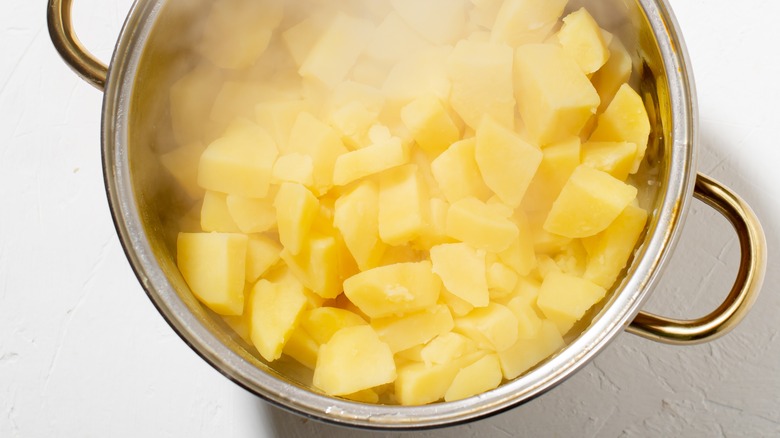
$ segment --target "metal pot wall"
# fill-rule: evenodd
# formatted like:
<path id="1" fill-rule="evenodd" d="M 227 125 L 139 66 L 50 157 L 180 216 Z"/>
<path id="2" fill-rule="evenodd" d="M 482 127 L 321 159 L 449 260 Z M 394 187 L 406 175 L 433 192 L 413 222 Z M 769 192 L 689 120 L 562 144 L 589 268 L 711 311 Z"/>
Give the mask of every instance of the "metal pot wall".
<path id="1" fill-rule="evenodd" d="M 105 92 L 103 109 L 102 150 L 106 189 L 117 232 L 134 271 L 147 294 L 171 327 L 207 362 L 242 387 L 279 406 L 310 417 L 336 423 L 369 428 L 407 429 L 443 426 L 474 420 L 520 405 L 554 387 L 589 362 L 612 338 L 625 331 L 660 342 L 686 345 L 712 340 L 730 331 L 740 322 L 758 295 L 766 265 L 766 247 L 761 225 L 747 204 L 727 188 L 705 176 L 696 174 L 695 160 L 698 137 L 695 93 L 688 57 L 677 25 L 666 0 L 596 0 L 587 2 L 595 16 L 606 10 L 612 21 L 607 29 L 621 36 L 635 56 L 635 71 L 639 72 L 639 89 L 647 105 L 653 127 L 647 160 L 652 164 L 644 174 L 643 195 L 651 213 L 647 233 L 617 288 L 589 316 L 575 336 L 567 339 L 567 347 L 528 373 L 485 394 L 460 401 L 415 407 L 367 405 L 327 396 L 300 383 L 295 376 L 263 362 L 193 297 L 176 267 L 171 218 L 178 214 L 176 198 L 166 191 L 153 150 L 156 141 L 148 134 L 163 129 L 167 77 L 165 73 L 187 49 L 172 52 L 157 43 L 177 36 L 193 17 L 168 13 L 171 0 L 136 0 L 120 36 L 109 68 L 89 54 L 74 35 L 70 19 L 71 0 L 50 0 L 48 7 L 49 29 L 53 42 L 66 62 L 83 78 Z M 678 239 L 693 196 L 714 208 L 731 222 L 740 240 L 741 261 L 735 282 L 724 302 L 710 314 L 694 320 L 675 320 L 639 311 L 652 291 Z M 570 8 L 581 2 L 572 0 Z"/>

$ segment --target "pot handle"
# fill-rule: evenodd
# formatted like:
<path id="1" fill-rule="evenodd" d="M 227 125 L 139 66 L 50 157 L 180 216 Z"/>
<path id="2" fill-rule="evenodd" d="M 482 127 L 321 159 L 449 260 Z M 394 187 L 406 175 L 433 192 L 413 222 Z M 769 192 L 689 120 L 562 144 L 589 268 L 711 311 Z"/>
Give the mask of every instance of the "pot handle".
<path id="1" fill-rule="evenodd" d="M 711 313 L 701 318 L 690 320 L 677 320 L 643 312 L 639 313 L 626 330 L 632 333 L 659 342 L 681 345 L 688 345 L 706 342 L 717 338 L 731 331 L 744 317 L 758 296 L 765 275 L 767 253 L 765 237 L 759 221 L 748 205 L 729 189 L 705 175 L 699 174 L 695 185 L 694 196 L 716 210 L 729 220 L 736 232 L 740 243 L 741 258 L 736 280 L 731 290 L 723 303 Z"/>
<path id="2" fill-rule="evenodd" d="M 86 50 L 76 35 L 72 27 L 71 12 L 72 0 L 49 0 L 47 14 L 48 27 L 51 39 L 55 47 L 66 63 L 82 78 L 100 90 L 104 90 L 108 71 L 108 67 Z"/>

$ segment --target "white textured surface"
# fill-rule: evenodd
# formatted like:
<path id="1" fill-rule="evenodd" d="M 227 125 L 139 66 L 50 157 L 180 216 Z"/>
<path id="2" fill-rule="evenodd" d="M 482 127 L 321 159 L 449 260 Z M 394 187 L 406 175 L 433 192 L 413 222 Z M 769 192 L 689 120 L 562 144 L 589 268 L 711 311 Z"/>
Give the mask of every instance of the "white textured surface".
<path id="1" fill-rule="evenodd" d="M 218 374 L 184 345 L 157 313 L 132 274 L 114 232 L 103 190 L 99 149 L 100 93 L 78 80 L 58 58 L 47 37 L 43 1 L 5 0 L 0 18 L 0 352 L 0 437 L 101 436 L 306 436 L 351 437 L 367 433 L 312 423 L 269 406 Z M 778 57 L 780 1 L 768 0 L 671 0 L 690 50 L 698 86 L 701 117 L 700 169 L 729 185 L 750 202 L 764 223 L 769 243 L 770 266 L 762 296 L 745 322 L 728 337 L 697 347 L 668 347 L 623 334 L 586 368 L 545 396 L 494 418 L 457 428 L 419 433 L 431 437 L 568 436 L 780 436 L 780 278 L 774 258 L 780 245 L 777 228 L 780 218 L 778 124 L 780 120 L 780 63 Z M 674 316 L 697 316 L 714 307 L 724 295 L 736 269 L 738 246 L 726 222 L 699 203 L 692 210 L 675 257 L 647 308 Z M 75 0 L 76 27 L 87 45 L 107 60 L 130 0 Z"/>

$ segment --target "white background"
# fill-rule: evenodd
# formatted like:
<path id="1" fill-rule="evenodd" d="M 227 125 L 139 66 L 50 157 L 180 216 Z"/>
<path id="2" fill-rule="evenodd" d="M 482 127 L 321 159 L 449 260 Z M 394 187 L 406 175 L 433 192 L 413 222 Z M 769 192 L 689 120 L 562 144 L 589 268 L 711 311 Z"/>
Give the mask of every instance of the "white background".
<path id="1" fill-rule="evenodd" d="M 0 20 L 0 437 L 273 436 L 361 436 L 367 433 L 314 423 L 273 408 L 221 376 L 181 342 L 156 311 L 133 276 L 114 231 L 104 193 L 99 150 L 101 94 L 71 73 L 54 52 L 46 30 L 44 1 L 4 0 Z M 780 2 L 773 0 L 671 0 L 687 42 L 697 80 L 701 118 L 700 169 L 732 187 L 754 207 L 764 224 L 768 238 L 770 263 L 763 294 L 744 323 L 724 339 L 696 347 L 666 347 L 622 333 L 594 362 L 543 397 L 494 418 L 447 430 L 423 432 L 420 437 L 580 436 L 780 436 L 780 275 L 776 269 L 780 216 L 780 144 L 778 130 L 780 123 L 780 63 L 778 59 Z M 736 268 L 738 246 L 726 221 L 698 203 L 691 211 L 679 249 L 647 308 L 674 316 L 697 316 L 715 307 L 725 294 Z M 88 47 L 107 61 L 131 0 L 75 0 L 76 29 Z"/>

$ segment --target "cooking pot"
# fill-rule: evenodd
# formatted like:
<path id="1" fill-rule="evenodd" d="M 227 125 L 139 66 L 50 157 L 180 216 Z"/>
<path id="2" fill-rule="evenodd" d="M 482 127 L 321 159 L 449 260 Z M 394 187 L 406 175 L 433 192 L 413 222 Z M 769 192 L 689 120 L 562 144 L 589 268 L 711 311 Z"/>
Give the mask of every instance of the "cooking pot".
<path id="1" fill-rule="evenodd" d="M 730 331 L 740 322 L 758 295 L 766 267 L 766 245 L 761 225 L 749 207 L 729 189 L 696 171 L 698 137 L 696 101 L 691 68 L 678 26 L 666 0 L 604 0 L 587 2 L 600 24 L 620 37 L 633 55 L 636 84 L 648 108 L 652 130 L 644 172 L 639 173 L 642 203 L 651 211 L 646 234 L 620 281 L 609 296 L 585 317 L 576 333 L 568 338 L 566 347 L 524 375 L 478 396 L 454 402 L 412 407 L 361 404 L 325 395 L 303 383 L 294 373 L 267 364 L 193 297 L 175 264 L 175 220 L 182 207 L 166 185 L 155 155 L 167 129 L 166 99 L 171 73 L 188 51 L 186 47 L 168 43 L 189 28 L 191 22 L 209 1 L 191 1 L 186 13 L 170 11 L 173 0 L 135 0 L 117 43 L 109 68 L 85 51 L 71 28 L 71 0 L 49 0 L 48 13 L 50 36 L 63 59 L 82 77 L 104 92 L 102 128 L 102 150 L 105 186 L 116 229 L 130 263 L 151 301 L 181 338 L 205 360 L 231 380 L 272 403 L 305 416 L 340 424 L 371 428 L 404 429 L 436 427 L 469 421 L 503 411 L 539 396 L 583 367 L 616 336 L 625 331 L 660 342 L 687 345 L 712 340 Z M 727 217 L 739 237 L 741 258 L 736 280 L 724 302 L 710 314 L 694 320 L 676 320 L 639 311 L 641 306 L 650 295 L 672 253 L 694 196 Z M 578 7 L 579 1 L 571 0 L 569 8 Z"/>

